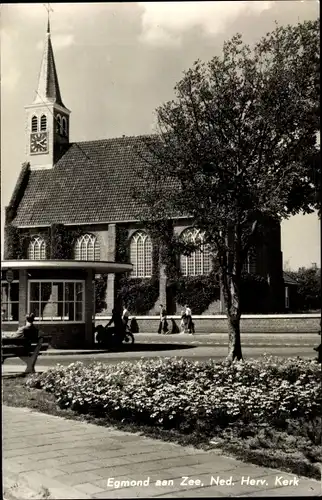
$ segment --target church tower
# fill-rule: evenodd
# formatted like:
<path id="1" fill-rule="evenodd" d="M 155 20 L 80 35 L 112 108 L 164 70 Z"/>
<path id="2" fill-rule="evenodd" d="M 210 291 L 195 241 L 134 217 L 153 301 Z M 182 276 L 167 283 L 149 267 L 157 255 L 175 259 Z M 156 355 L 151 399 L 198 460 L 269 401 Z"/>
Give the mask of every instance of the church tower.
<path id="1" fill-rule="evenodd" d="M 26 160 L 29 162 L 31 170 L 53 168 L 55 163 L 63 153 L 66 146 L 69 142 L 69 118 L 70 112 L 64 105 L 61 97 L 51 40 L 50 27 L 49 19 L 48 18 L 47 33 L 40 71 L 38 85 L 34 102 L 30 105 L 25 107 L 27 116 L 26 131 Z"/>

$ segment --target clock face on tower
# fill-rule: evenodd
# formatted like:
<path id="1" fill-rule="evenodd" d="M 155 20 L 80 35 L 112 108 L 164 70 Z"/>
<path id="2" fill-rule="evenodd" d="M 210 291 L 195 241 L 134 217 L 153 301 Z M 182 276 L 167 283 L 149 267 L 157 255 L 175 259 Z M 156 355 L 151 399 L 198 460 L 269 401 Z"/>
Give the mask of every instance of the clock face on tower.
<path id="1" fill-rule="evenodd" d="M 32 133 L 30 136 L 30 153 L 33 154 L 37 154 L 46 153 L 48 150 L 48 141 L 47 132 L 40 132 L 36 133 Z"/>

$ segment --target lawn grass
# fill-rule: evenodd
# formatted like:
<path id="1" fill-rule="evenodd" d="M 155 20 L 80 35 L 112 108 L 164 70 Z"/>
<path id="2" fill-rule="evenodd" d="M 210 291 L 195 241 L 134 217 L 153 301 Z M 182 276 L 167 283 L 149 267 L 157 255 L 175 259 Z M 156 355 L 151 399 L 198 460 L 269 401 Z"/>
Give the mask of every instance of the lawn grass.
<path id="1" fill-rule="evenodd" d="M 43 390 L 26 387 L 25 383 L 26 377 L 8 376 L 2 378 L 2 400 L 5 405 L 17 407 L 27 407 L 43 413 L 79 421 L 84 421 L 103 426 L 112 426 L 124 431 L 139 433 L 154 438 L 174 442 L 186 446 L 192 446 L 206 450 L 217 447 L 223 454 L 233 456 L 241 460 L 261 466 L 275 468 L 298 475 L 320 480 L 321 474 L 322 453 L 319 438 L 315 444 L 307 438 L 296 434 L 296 428 L 293 434 L 273 429 L 264 430 L 259 428 L 250 436 L 245 436 L 241 433 L 231 433 L 229 429 L 219 435 L 214 435 L 213 441 L 199 431 L 185 434 L 174 429 L 167 430 L 149 425 L 112 419 L 106 416 L 102 417 L 91 414 L 80 414 L 70 409 L 61 409 L 57 404 L 54 395 Z"/>

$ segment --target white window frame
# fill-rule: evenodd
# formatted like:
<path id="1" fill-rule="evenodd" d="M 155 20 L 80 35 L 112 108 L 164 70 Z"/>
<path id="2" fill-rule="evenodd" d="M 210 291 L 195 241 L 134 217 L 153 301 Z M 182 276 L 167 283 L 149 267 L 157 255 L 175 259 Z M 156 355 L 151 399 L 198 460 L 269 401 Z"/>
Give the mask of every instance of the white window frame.
<path id="1" fill-rule="evenodd" d="M 33 237 L 29 244 L 28 249 L 28 259 L 31 260 L 46 260 L 46 242 L 44 238 L 40 236 L 37 236 Z M 35 259 L 35 250 L 36 246 L 38 251 L 39 248 L 39 255 L 40 255 L 39 259 Z M 43 251 L 43 255 L 42 257 L 42 253 Z"/>
<path id="2" fill-rule="evenodd" d="M 8 302 L 3 303 L 1 300 L 1 312 L 2 314 L 2 309 L 4 304 L 8 305 L 8 317 L 10 318 L 11 309 L 11 305 L 14 304 L 18 304 L 18 308 L 19 306 L 19 300 L 17 301 L 10 301 L 10 295 L 8 292 Z M 9 320 L 11 319 L 3 320 L 1 316 L 1 323 L 6 324 L 19 324 L 19 316 L 18 320 Z M 8 285 L 8 288 L 10 288 L 11 284 L 17 284 L 17 282 L 19 286 L 19 280 L 13 280 L 12 282 L 8 283 L 6 280 L 1 281 L 1 289 L 3 285 Z M 2 290 L 1 292 L 1 299 L 2 297 Z M 19 315 L 19 308 L 18 310 L 18 315 Z"/>
<path id="3" fill-rule="evenodd" d="M 65 283 L 82 283 L 83 287 L 82 313 L 82 320 L 75 320 L 71 321 L 67 320 L 61 320 L 52 318 L 47 320 L 42 320 L 38 317 L 35 317 L 35 323 L 46 324 L 53 324 L 51 323 L 60 324 L 85 324 L 85 280 L 69 279 L 33 279 L 28 281 L 28 311 L 31 312 L 30 307 L 31 283 L 63 283 L 63 301 L 56 301 L 63 304 L 64 307 L 66 303 L 65 298 Z M 39 311 L 41 311 L 41 290 L 39 296 Z M 75 293 L 75 286 L 74 288 L 74 311 L 76 311 L 76 306 Z M 38 302 L 33 300 L 32 302 Z M 72 302 L 71 300 L 66 302 Z"/>
<path id="4" fill-rule="evenodd" d="M 132 261 L 132 256 L 134 253 L 133 271 L 132 269 L 131 275 L 132 277 L 143 278 L 151 278 L 152 274 L 153 264 L 153 246 L 151 238 L 149 234 L 142 230 L 139 230 L 132 234 L 130 241 L 130 257 Z M 143 244 L 143 251 L 142 255 L 139 255 L 138 248 L 139 248 L 139 244 Z M 150 246 L 150 251 L 146 247 L 148 242 Z M 143 261 L 139 262 L 141 256 L 142 260 Z M 146 272 L 148 268 L 150 272 Z M 141 267 L 143 270 L 141 273 Z"/>
<path id="5" fill-rule="evenodd" d="M 89 233 L 86 233 L 78 238 L 75 244 L 74 251 L 75 260 L 80 261 L 100 261 L 100 245 L 97 236 L 93 235 Z M 85 246 L 85 259 L 82 258 L 82 250 L 84 244 Z M 93 259 L 89 259 L 88 256 L 89 251 L 92 251 L 93 255 Z"/>
<path id="6" fill-rule="evenodd" d="M 192 252 L 190 256 L 180 255 L 180 270 L 184 276 L 201 276 L 210 274 L 211 270 L 212 270 L 210 254 L 210 249 L 208 249 L 209 268 L 207 272 L 205 272 L 205 254 L 206 256 L 205 250 L 207 251 L 206 245 L 204 243 L 204 233 L 198 229 L 194 228 L 186 228 L 181 234 L 181 238 L 186 239 L 191 242 L 195 242 L 199 237 L 202 243 L 199 250 Z M 200 253 L 200 266 L 201 272 L 196 273 L 197 261 L 197 252 Z M 189 264 L 192 260 L 193 271 L 191 274 L 189 271 Z"/>

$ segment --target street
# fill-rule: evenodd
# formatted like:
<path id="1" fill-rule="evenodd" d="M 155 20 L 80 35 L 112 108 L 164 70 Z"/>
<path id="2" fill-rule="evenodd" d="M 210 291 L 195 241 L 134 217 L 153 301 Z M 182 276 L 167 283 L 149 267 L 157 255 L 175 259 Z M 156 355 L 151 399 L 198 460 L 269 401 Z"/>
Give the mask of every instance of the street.
<path id="1" fill-rule="evenodd" d="M 85 353 L 77 352 L 73 354 L 66 351 L 61 354 L 43 353 L 37 360 L 36 371 L 40 372 L 49 369 L 58 363 L 66 366 L 72 362 L 81 361 L 87 364 L 97 361 L 107 364 L 115 364 L 121 361 L 129 361 L 134 362 L 142 358 L 181 357 L 201 361 L 212 359 L 219 361 L 225 359 L 227 352 L 227 334 L 193 335 L 176 335 L 136 334 L 136 343 L 132 346 L 125 346 L 122 351 L 114 352 L 103 351 Z M 244 359 L 258 359 L 265 353 L 270 355 L 284 357 L 299 357 L 315 359 L 316 355 L 312 348 L 319 344 L 319 336 L 315 334 L 297 334 L 242 334 L 242 347 Z M 3 373 L 21 372 L 24 365 L 22 361 L 16 358 L 6 360 L 3 366 Z"/>

